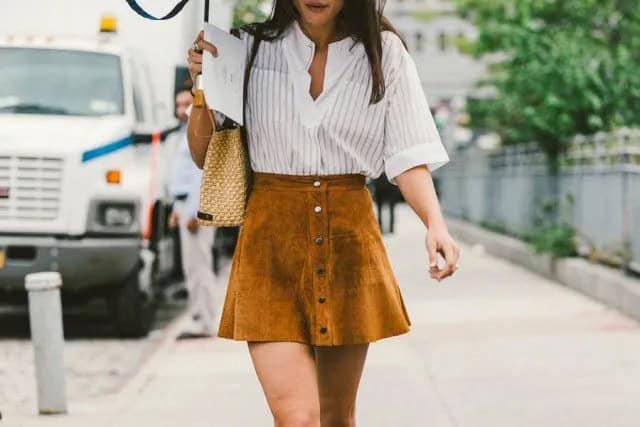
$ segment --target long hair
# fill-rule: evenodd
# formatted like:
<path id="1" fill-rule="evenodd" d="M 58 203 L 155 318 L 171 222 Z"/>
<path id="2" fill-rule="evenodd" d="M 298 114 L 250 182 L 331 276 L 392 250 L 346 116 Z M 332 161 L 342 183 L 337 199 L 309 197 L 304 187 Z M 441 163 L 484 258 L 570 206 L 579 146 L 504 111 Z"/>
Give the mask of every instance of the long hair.
<path id="1" fill-rule="evenodd" d="M 382 67 L 382 31 L 390 31 L 399 35 L 388 19 L 383 16 L 383 12 L 386 0 L 345 0 L 343 8 L 338 17 L 338 28 L 348 34 L 356 43 L 361 42 L 366 52 L 370 66 L 372 87 L 370 103 L 375 104 L 383 99 L 385 92 L 385 82 Z M 265 22 L 249 24 L 242 28 L 260 40 L 270 41 L 280 38 L 288 27 L 301 16 L 295 8 L 292 0 L 274 0 L 272 11 L 269 18 Z"/>

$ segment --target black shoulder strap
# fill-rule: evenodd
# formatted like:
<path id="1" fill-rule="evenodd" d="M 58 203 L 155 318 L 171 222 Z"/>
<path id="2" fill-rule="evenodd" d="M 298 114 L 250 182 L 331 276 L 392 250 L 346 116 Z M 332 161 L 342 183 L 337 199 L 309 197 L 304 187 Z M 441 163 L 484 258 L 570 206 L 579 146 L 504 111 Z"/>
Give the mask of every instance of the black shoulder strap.
<path id="1" fill-rule="evenodd" d="M 242 143 L 247 154 L 247 168 L 251 171 L 251 164 L 249 152 L 249 146 L 246 117 L 246 111 L 247 105 L 249 84 L 251 72 L 253 66 L 256 58 L 261 39 L 260 31 L 257 28 L 253 35 L 253 40 L 249 60 L 245 68 L 243 88 L 244 95 L 243 104 L 243 119 L 244 125 L 239 128 L 242 136 Z M 253 174 L 249 174 L 248 183 L 248 192 L 252 191 L 253 185 Z M 232 33 L 239 37 L 239 29 L 233 29 Z"/>
<path id="2" fill-rule="evenodd" d="M 147 19 L 154 20 L 167 20 L 172 18 L 178 14 L 182 10 L 189 0 L 181 0 L 170 12 L 165 15 L 161 17 L 157 17 L 152 15 L 145 10 L 140 6 L 136 0 L 125 0 L 133 10 L 141 16 Z M 208 8 L 205 8 L 205 15 L 208 14 Z M 207 19 L 204 20 L 207 21 Z"/>
<path id="3" fill-rule="evenodd" d="M 246 102 L 248 98 L 248 94 L 249 82 L 252 68 L 255 62 L 255 61 L 261 40 L 261 38 L 259 34 L 257 30 L 253 37 L 252 47 L 249 60 L 246 66 L 244 78 L 244 102 Z"/>

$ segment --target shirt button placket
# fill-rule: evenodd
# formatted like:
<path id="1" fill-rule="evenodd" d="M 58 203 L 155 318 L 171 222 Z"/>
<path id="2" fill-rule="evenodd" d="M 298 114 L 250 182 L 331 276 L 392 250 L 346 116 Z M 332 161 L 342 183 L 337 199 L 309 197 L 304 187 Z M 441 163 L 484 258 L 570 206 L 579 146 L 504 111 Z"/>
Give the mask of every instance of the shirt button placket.
<path id="1" fill-rule="evenodd" d="M 314 303 L 315 321 L 315 331 L 313 332 L 316 337 L 316 341 L 320 344 L 330 344 L 332 340 L 332 332 L 330 323 L 329 308 L 330 304 L 326 270 L 329 249 L 328 234 L 327 236 L 328 227 L 326 203 L 327 183 L 319 178 L 312 182 L 313 188 L 310 207 L 311 227 L 313 243 L 312 259 L 313 271 L 312 276 Z"/>

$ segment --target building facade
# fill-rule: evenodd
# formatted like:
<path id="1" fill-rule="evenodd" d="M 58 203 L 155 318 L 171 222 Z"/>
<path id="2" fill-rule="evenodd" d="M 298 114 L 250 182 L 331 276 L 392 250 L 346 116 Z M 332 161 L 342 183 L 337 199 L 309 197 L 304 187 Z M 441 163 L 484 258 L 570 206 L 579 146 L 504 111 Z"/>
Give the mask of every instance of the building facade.
<path id="1" fill-rule="evenodd" d="M 403 37 L 411 54 L 415 61 L 427 98 L 434 112 L 444 140 L 449 146 L 459 142 L 464 142 L 470 137 L 469 131 L 456 125 L 459 119 L 458 112 L 463 109 L 467 98 L 474 90 L 475 84 L 486 75 L 486 64 L 464 52 L 464 46 L 478 37 L 478 29 L 458 15 L 453 1 L 443 0 L 388 0 L 385 10 L 385 14 Z"/>
<path id="2" fill-rule="evenodd" d="M 478 32 L 474 26 L 457 15 L 452 1 L 438 0 L 389 0 L 385 10 L 388 17 L 404 38 L 419 70 L 425 91 L 431 103 L 448 102 L 457 102 L 467 96 L 477 81 L 485 75 L 486 68 L 484 63 L 466 54 L 462 49 L 467 42 L 477 38 Z"/>

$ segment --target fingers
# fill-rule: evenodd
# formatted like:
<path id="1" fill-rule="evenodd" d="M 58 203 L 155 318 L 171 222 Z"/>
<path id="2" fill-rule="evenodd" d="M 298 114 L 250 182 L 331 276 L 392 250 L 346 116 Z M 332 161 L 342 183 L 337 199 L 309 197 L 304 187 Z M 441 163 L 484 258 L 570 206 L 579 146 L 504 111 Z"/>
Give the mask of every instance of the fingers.
<path id="1" fill-rule="evenodd" d="M 196 39 L 194 40 L 191 48 L 190 51 L 196 48 L 199 50 L 202 49 L 199 47 L 199 43 L 204 39 L 204 31 L 201 30 L 197 35 Z"/>
<path id="2" fill-rule="evenodd" d="M 189 66 L 188 66 L 191 76 L 194 76 L 200 74 L 202 70 L 202 54 L 197 53 L 190 49 L 188 59 Z"/>
<path id="3" fill-rule="evenodd" d="M 188 59 L 189 63 L 193 63 L 200 64 L 202 63 L 202 54 L 197 52 L 192 49 L 189 49 L 188 55 Z"/>
<path id="4" fill-rule="evenodd" d="M 202 72 L 202 64 L 198 63 L 193 63 L 193 62 L 188 65 L 189 72 L 192 78 L 192 80 L 194 80 L 196 76 Z"/>
<path id="5" fill-rule="evenodd" d="M 457 269 L 460 254 L 460 250 L 454 242 L 450 242 L 450 243 L 444 246 L 442 250 L 443 256 L 445 257 L 446 263 L 445 267 L 441 273 L 440 280 L 452 275 Z"/>
<path id="6" fill-rule="evenodd" d="M 205 50 L 211 53 L 214 57 L 218 57 L 218 52 L 217 48 L 214 44 L 204 40 L 204 32 L 200 31 L 197 35 L 196 39 L 193 42 L 188 51 L 190 56 L 193 54 L 202 54 L 202 51 Z"/>
<path id="7" fill-rule="evenodd" d="M 210 53 L 215 57 L 219 56 L 218 55 L 218 51 L 216 46 L 200 37 L 195 40 L 190 52 L 193 52 L 199 55 L 202 51 L 206 51 Z M 193 48 L 197 48 L 197 51 L 193 51 Z"/>
<path id="8" fill-rule="evenodd" d="M 457 258 L 456 253 L 454 249 L 453 244 L 449 243 L 449 244 L 444 245 L 441 251 L 442 254 L 445 259 L 445 265 L 438 275 L 440 280 L 450 276 L 454 273 L 456 266 L 457 262 Z"/>
<path id="9" fill-rule="evenodd" d="M 218 52 L 217 47 L 213 44 L 205 40 L 199 40 L 198 45 L 201 49 L 210 53 L 215 57 L 219 56 L 218 55 Z"/>
<path id="10" fill-rule="evenodd" d="M 427 249 L 429 261 L 429 267 L 430 271 L 437 271 L 438 268 L 437 263 L 437 245 L 434 239 L 427 239 Z"/>
<path id="11" fill-rule="evenodd" d="M 440 268 L 438 265 L 438 239 L 433 237 L 428 236 L 426 244 L 429 261 L 429 271 L 431 278 L 439 280 L 440 272 Z"/>
<path id="12" fill-rule="evenodd" d="M 427 249 L 429 260 L 429 271 L 432 278 L 440 281 L 452 275 L 456 271 L 459 258 L 460 250 L 453 240 L 449 238 L 444 238 L 441 236 L 435 236 L 427 239 Z M 437 265 L 438 254 L 441 254 L 445 261 L 445 265 L 441 267 Z"/>
<path id="13" fill-rule="evenodd" d="M 217 47 L 213 44 L 204 40 L 204 32 L 200 31 L 194 41 L 193 46 L 189 48 L 187 60 L 188 60 L 188 69 L 193 81 L 198 74 L 201 74 L 202 70 L 203 52 L 205 51 L 209 52 L 212 56 L 217 57 L 218 53 Z"/>

